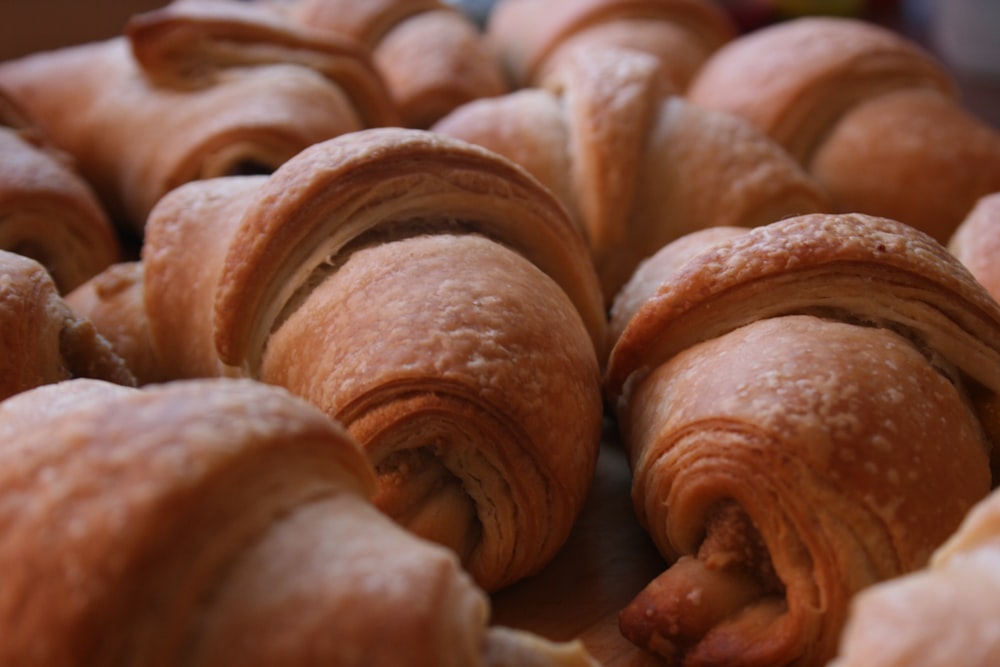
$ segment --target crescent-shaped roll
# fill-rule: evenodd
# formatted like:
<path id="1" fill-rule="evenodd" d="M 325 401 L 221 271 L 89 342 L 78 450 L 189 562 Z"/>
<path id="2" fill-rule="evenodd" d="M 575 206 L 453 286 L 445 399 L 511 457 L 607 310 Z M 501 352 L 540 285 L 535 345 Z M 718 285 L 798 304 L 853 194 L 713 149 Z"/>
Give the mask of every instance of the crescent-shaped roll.
<path id="1" fill-rule="evenodd" d="M 989 492 L 997 455 L 997 395 L 1000 390 L 1000 307 L 946 249 L 927 235 L 903 223 L 859 214 L 813 214 L 789 219 L 710 241 L 681 261 L 665 261 L 660 286 L 633 313 L 611 353 L 604 382 L 633 471 L 633 501 L 638 517 L 671 565 L 621 612 L 621 631 L 632 641 L 675 665 L 822 666 L 834 655 L 853 595 L 871 585 L 919 569 L 957 527 L 969 509 Z"/>
<path id="2" fill-rule="evenodd" d="M 927 568 L 871 587 L 856 595 L 837 655 L 829 667 L 987 667 L 1000 661 L 1000 634 L 995 623 L 1000 610 L 1000 570 L 998 566 L 1000 543 L 1000 492 L 994 491 L 970 511 L 957 531 L 936 551 Z"/>
<path id="3" fill-rule="evenodd" d="M 61 292 L 66 293 L 121 258 L 121 248 L 113 226 L 90 186 L 76 170 L 69 159 L 52 145 L 9 95 L 0 89 L 0 248 L 30 257 L 42 263 L 49 271 Z"/>
<path id="4" fill-rule="evenodd" d="M 90 321 L 72 311 L 60 294 L 51 276 L 38 261 L 0 249 L 0 400 L 38 386 L 77 377 L 94 378 L 125 385 L 135 385 L 135 379 L 129 368 Z"/>
<path id="5" fill-rule="evenodd" d="M 372 54 L 375 66 L 385 81 L 405 127 L 425 129 L 454 108 L 472 100 L 506 93 L 509 87 L 498 59 L 474 22 L 451 4 L 438 0 L 250 0 L 255 4 L 282 14 L 295 23 L 327 32 L 346 36 L 365 45 Z"/>
<path id="6" fill-rule="evenodd" d="M 567 58 L 578 52 L 598 51 L 607 48 L 631 48 L 647 53 L 661 64 L 660 74 L 664 83 L 683 92 L 709 56 L 737 35 L 736 27 L 725 10 L 710 0 L 526 0 L 501 0 L 494 5 L 486 25 L 486 32 L 491 44 L 496 51 L 514 88 L 539 86 Z"/>
<path id="7" fill-rule="evenodd" d="M 949 241 L 948 248 L 970 271 L 995 299 L 1000 300 L 1000 191 L 985 196 L 978 200 L 968 216 L 962 221 Z"/>
<path id="8" fill-rule="evenodd" d="M 366 49 L 351 40 L 308 30 L 241 4 L 183 3 L 135 16 L 122 37 L 29 55 L 0 64 L 0 81 L 58 146 L 73 156 L 82 174 L 91 182 L 113 218 L 132 231 L 141 232 L 150 209 L 163 194 L 188 181 L 235 173 L 268 172 L 309 145 L 350 131 L 396 122 L 396 111 Z"/>
<path id="9" fill-rule="evenodd" d="M 623 49 L 578 52 L 552 73 L 545 86 L 466 104 L 437 123 L 431 130 L 481 145 L 521 164 L 557 194 L 587 233 L 607 304 L 641 261 L 674 239 L 701 228 L 716 226 L 755 226 L 793 215 L 829 210 L 826 195 L 815 180 L 775 142 L 741 118 L 693 106 L 662 84 L 660 63 L 649 54 Z"/>
<path id="10" fill-rule="evenodd" d="M 944 244 L 980 196 L 1000 190 L 1000 133 L 964 108 L 950 74 L 941 63 L 909 38 L 871 22 L 844 17 L 805 17 L 778 23 L 738 37 L 714 53 L 699 71 L 687 92 L 691 103 L 743 116 L 786 148 L 829 190 L 837 211 L 865 213 L 895 219 L 923 230 Z"/>
<path id="11" fill-rule="evenodd" d="M 400 528 L 370 503 L 375 478 L 361 448 L 335 421 L 279 388 L 247 380 L 205 379 L 130 389 L 79 379 L 39 388 L 0 402 L 0 511 L 0 558 L 4 584 L 0 589 L 0 660 L 5 664 L 69 667 L 121 663 L 153 666 L 306 665 L 514 665 L 495 656 L 521 656 L 525 664 L 594 666 L 580 642 L 553 644 L 539 637 L 489 626 L 489 599 L 461 568 L 455 555 Z"/>
<path id="12" fill-rule="evenodd" d="M 285 387 L 340 420 L 365 447 L 379 475 L 378 506 L 415 532 L 453 548 L 482 587 L 494 590 L 537 571 L 553 557 L 566 538 L 590 486 L 603 427 L 600 375 L 606 324 L 598 283 L 584 240 L 554 197 L 520 167 L 479 147 L 420 130 L 383 128 L 346 135 L 309 148 L 268 177 L 234 177 L 190 183 L 167 196 L 153 209 L 143 250 L 145 306 L 153 348 L 161 367 L 182 376 L 243 375 Z"/>

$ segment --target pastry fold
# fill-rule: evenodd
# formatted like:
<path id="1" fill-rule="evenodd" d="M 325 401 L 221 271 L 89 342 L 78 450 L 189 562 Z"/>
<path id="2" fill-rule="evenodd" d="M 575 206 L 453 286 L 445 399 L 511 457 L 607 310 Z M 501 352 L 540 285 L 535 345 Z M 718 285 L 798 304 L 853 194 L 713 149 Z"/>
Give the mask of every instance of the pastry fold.
<path id="1" fill-rule="evenodd" d="M 76 377 L 94 378 L 125 385 L 133 385 L 137 381 L 125 362 L 98 331 L 92 322 L 74 312 L 63 299 L 48 271 L 37 260 L 0 249 L 0 400 L 40 385 L 49 384 Z"/>
<path id="2" fill-rule="evenodd" d="M 605 381 L 633 471 L 633 499 L 638 517 L 671 565 L 621 613 L 622 632 L 633 641 L 676 665 L 825 665 L 835 652 L 852 596 L 869 585 L 924 567 L 932 552 L 956 529 L 967 511 L 990 491 L 998 429 L 995 417 L 1000 379 L 1000 307 L 940 243 L 907 225 L 871 216 L 817 214 L 793 218 L 711 240 L 685 260 L 665 262 L 659 288 L 635 309 L 610 356 Z"/>
<path id="3" fill-rule="evenodd" d="M 0 248 L 30 257 L 46 266 L 62 293 L 66 293 L 120 259 L 121 248 L 113 226 L 90 186 L 76 170 L 68 156 L 56 149 L 9 95 L 0 89 Z"/>
<path id="4" fill-rule="evenodd" d="M 489 626 L 489 599 L 461 569 L 453 553 L 402 530 L 370 503 L 376 479 L 361 448 L 335 421 L 279 388 L 247 380 L 186 380 L 134 390 L 81 379 L 40 388 L 0 403 L 0 499 L 0 558 L 5 576 L 0 598 L 0 622 L 5 638 L 0 653 L 2 663 L 59 667 L 107 664 L 112 661 L 153 666 L 242 665 L 511 665 L 495 655 L 521 655 L 525 664 L 594 666 L 580 643 L 553 644 L 532 635 Z"/>
<path id="5" fill-rule="evenodd" d="M 552 195 L 515 164 L 473 145 L 418 130 L 383 128 L 344 136 L 307 149 L 269 176 L 216 179 L 189 184 L 164 197 L 151 216 L 143 252 L 145 307 L 153 349 L 161 367 L 174 376 L 242 375 L 286 387 L 344 423 L 364 445 L 379 474 L 378 505 L 414 531 L 454 548 L 480 584 L 491 591 L 539 570 L 561 547 L 583 502 L 593 474 L 602 426 L 600 375 L 606 324 L 596 277 L 584 241 Z"/>
<path id="6" fill-rule="evenodd" d="M 59 147 L 71 154 L 115 220 L 132 231 L 141 232 L 150 208 L 168 191 L 190 180 L 250 171 L 267 173 L 309 145 L 349 131 L 395 122 L 395 110 L 365 48 L 346 39 L 315 33 L 242 5 L 183 3 L 133 17 L 123 37 L 25 56 L 0 65 L 0 81 Z"/>
<path id="7" fill-rule="evenodd" d="M 794 215 L 829 210 L 828 196 L 814 179 L 775 142 L 741 118 L 693 106 L 663 83 L 660 63 L 651 55 L 623 49 L 578 52 L 550 74 L 544 86 L 463 105 L 436 124 L 432 130 L 484 146 L 521 164 L 558 195 L 587 235 L 608 305 L 641 261 L 668 243 L 697 229 L 716 226 L 756 226 Z"/>
<path id="8" fill-rule="evenodd" d="M 690 86 L 687 96 L 694 104 L 743 116 L 786 148 L 829 190 L 837 211 L 865 213 L 907 222 L 945 243 L 979 197 L 1000 190 L 1000 133 L 963 108 L 955 83 L 943 65 L 915 42 L 885 27 L 858 19 L 831 17 L 804 17 L 769 26 L 732 40 L 708 59 Z"/>
<path id="9" fill-rule="evenodd" d="M 1000 577 L 996 566 L 1000 543 L 1000 493 L 994 491 L 970 511 L 956 532 L 936 551 L 927 567 L 916 572 L 879 584 L 861 592 L 852 603 L 851 613 L 841 641 L 837 658 L 831 662 L 831 667 L 941 667 L 959 665 L 986 667 L 1000 661 L 1000 636 L 996 628 L 996 619 L 1000 611 Z"/>
<path id="10" fill-rule="evenodd" d="M 985 196 L 978 200 L 973 208 L 955 231 L 948 243 L 948 248 L 970 271 L 995 299 L 1000 300 L 1000 263 L 996 262 L 1000 254 L 1000 191 Z"/>
<path id="11" fill-rule="evenodd" d="M 296 23 L 330 33 L 344 35 L 365 45 L 371 53 L 376 67 L 386 83 L 405 127 L 426 129 L 455 107 L 472 100 L 506 93 L 509 88 L 498 59 L 474 22 L 450 4 L 439 0 L 288 0 L 253 0 L 255 4 L 276 11 Z"/>
<path id="12" fill-rule="evenodd" d="M 627 48 L 646 53 L 660 61 L 662 81 L 683 92 L 709 56 L 736 36 L 736 27 L 725 10 L 713 2 L 702 0 L 543 0 L 502 0 L 495 4 L 487 21 L 486 30 L 490 43 L 497 52 L 513 88 L 539 86 L 562 62 L 577 52 L 598 51 L 607 48 Z"/>

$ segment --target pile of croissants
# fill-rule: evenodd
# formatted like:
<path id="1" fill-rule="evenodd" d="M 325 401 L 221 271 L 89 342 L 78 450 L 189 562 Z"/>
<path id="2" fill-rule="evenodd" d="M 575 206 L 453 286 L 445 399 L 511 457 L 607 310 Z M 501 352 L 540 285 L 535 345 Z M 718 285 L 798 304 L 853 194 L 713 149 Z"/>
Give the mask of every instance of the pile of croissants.
<path id="1" fill-rule="evenodd" d="M 598 666 L 612 659 L 579 639 L 563 641 L 493 623 L 490 596 L 545 570 L 567 542 L 593 485 L 600 449 L 616 447 L 628 461 L 634 515 L 667 565 L 618 615 L 619 631 L 646 660 L 683 667 L 987 667 L 1000 663 L 1000 384 L 1000 131 L 966 110 L 950 71 L 918 43 L 864 18 L 807 15 L 745 32 L 712 0 L 498 0 L 483 25 L 442 0 L 177 0 L 131 17 L 118 37 L 0 61 L 0 665 L 22 666 Z"/>

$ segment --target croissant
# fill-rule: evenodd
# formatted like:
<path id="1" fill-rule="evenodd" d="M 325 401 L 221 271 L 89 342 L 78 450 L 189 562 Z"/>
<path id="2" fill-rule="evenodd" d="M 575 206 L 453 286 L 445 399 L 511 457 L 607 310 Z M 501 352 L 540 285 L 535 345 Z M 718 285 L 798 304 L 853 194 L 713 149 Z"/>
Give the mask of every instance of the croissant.
<path id="1" fill-rule="evenodd" d="M 61 297 L 52 277 L 40 263 L 31 258 L 0 249 L 0 400 L 38 386 L 76 377 L 95 378 L 125 385 L 133 385 L 136 381 L 126 363 L 99 333 L 92 322 L 74 312 Z"/>
<path id="2" fill-rule="evenodd" d="M 562 61 L 577 52 L 597 51 L 607 48 L 631 48 L 647 53 L 658 60 L 663 82 L 680 91 L 684 91 L 709 55 L 736 36 L 736 27 L 729 15 L 719 4 L 710 0 L 545 0 L 543 9 L 541 0 L 501 0 L 494 5 L 486 25 L 487 38 L 499 56 L 513 88 L 540 86 L 552 70 L 560 69 Z"/>
<path id="3" fill-rule="evenodd" d="M 133 16 L 122 37 L 34 54 L 0 64 L 0 81 L 59 147 L 72 155 L 114 219 L 126 229 L 140 234 L 152 205 L 168 190 L 191 180 L 235 173 L 266 173 L 307 146 L 343 133 L 397 121 L 397 113 L 367 51 L 360 44 L 303 29 L 241 4 L 182 4 Z"/>
<path id="4" fill-rule="evenodd" d="M 250 0 L 254 4 L 281 13 L 293 22 L 323 31 L 346 36 L 363 44 L 370 50 L 376 67 L 386 84 L 405 127 L 425 129 L 454 108 L 466 102 L 507 92 L 508 84 L 497 58 L 473 21 L 450 3 L 437 0 Z"/>
<path id="5" fill-rule="evenodd" d="M 133 390 L 95 380 L 75 380 L 34 389 L 0 403 L 0 520 L 4 526 L 0 549 L 4 585 L 0 589 L 0 663 L 60 667 L 122 663 L 154 666 L 299 665 L 554 665 L 592 667 L 596 664 L 579 642 L 551 643 L 541 637 L 489 625 L 490 600 L 461 569 L 455 555 L 400 528 L 371 504 L 375 476 L 359 445 L 334 421 L 281 389 L 244 379 L 185 380 Z"/>
<path id="6" fill-rule="evenodd" d="M 0 89 L 0 248 L 30 257 L 46 267 L 61 292 L 66 293 L 121 258 L 121 246 L 111 222 L 88 183 L 79 175 L 67 157 L 52 145 L 9 95 Z"/>
<path id="7" fill-rule="evenodd" d="M 965 109 L 958 98 L 957 86 L 941 63 L 909 39 L 882 26 L 858 19 L 834 17 L 804 17 L 775 24 L 738 37 L 713 53 L 698 72 L 687 93 L 691 103 L 743 116 L 786 148 L 829 190 L 837 211 L 860 212 L 891 218 L 917 227 L 944 244 L 980 196 L 1000 190 L 1000 133 Z"/>
<path id="8" fill-rule="evenodd" d="M 996 394 L 1000 388 L 1000 307 L 946 249 L 927 235 L 903 223 L 861 214 L 814 214 L 783 220 L 722 239 L 705 240 L 701 251 L 664 265 L 661 286 L 633 313 L 611 353 L 604 380 L 633 472 L 632 496 L 637 516 L 671 565 L 620 613 L 620 629 L 631 641 L 677 665 L 824 665 L 834 654 L 852 596 L 869 585 L 924 567 L 931 554 L 957 527 L 968 510 L 989 492 L 998 431 Z"/>
<path id="9" fill-rule="evenodd" d="M 969 214 L 959 225 L 950 239 L 948 246 L 952 253 L 963 263 L 994 298 L 1000 300 L 1000 268 L 996 259 L 1000 256 L 1000 191 L 984 196 L 978 200 Z"/>
<path id="10" fill-rule="evenodd" d="M 998 492 L 994 491 L 970 511 L 956 532 L 936 551 L 927 568 L 871 587 L 855 596 L 837 657 L 829 666 L 904 667 L 987 667 L 1000 661 L 1000 641 L 996 629 L 998 606 L 996 569 Z"/>
<path id="11" fill-rule="evenodd" d="M 593 52 L 579 51 L 550 76 L 545 88 L 522 90 L 500 97 L 476 101 L 460 107 L 432 127 L 432 131 L 481 145 L 521 164 L 557 194 L 587 234 L 606 303 L 610 302 L 641 261 L 669 242 L 699 228 L 726 225 L 756 226 L 788 216 L 828 210 L 827 197 L 815 180 L 776 143 L 741 119 L 723 113 L 701 110 L 663 86 L 658 60 L 635 50 L 607 49 Z"/>
<path id="12" fill-rule="evenodd" d="M 148 340 L 157 372 L 170 379 L 224 376 L 247 377 L 284 387 L 343 423 L 365 447 L 378 473 L 377 505 L 414 532 L 452 548 L 483 588 L 493 591 L 539 570 L 560 549 L 583 503 L 593 475 L 603 426 L 600 370 L 605 354 L 606 320 L 597 280 L 584 240 L 550 192 L 514 163 L 475 146 L 418 129 L 382 128 L 352 133 L 309 147 L 269 176 L 236 176 L 191 182 L 167 194 L 152 211 L 142 252 L 142 273 L 128 270 L 121 291 L 104 290 L 102 308 L 74 300 L 88 317 L 141 289 L 145 321 L 122 328 Z"/>

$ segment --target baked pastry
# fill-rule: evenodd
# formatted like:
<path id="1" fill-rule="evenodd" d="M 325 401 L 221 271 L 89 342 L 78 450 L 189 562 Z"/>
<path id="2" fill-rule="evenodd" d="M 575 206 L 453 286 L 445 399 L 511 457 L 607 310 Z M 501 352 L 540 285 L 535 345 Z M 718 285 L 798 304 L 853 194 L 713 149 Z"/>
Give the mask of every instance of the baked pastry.
<path id="1" fill-rule="evenodd" d="M 860 212 L 891 218 L 915 226 L 944 244 L 980 196 L 1000 190 L 1000 133 L 967 111 L 958 97 L 957 88 L 944 66 L 915 43 L 887 28 L 858 19 L 835 17 L 804 17 L 769 26 L 737 38 L 714 53 L 699 71 L 687 92 L 690 100 L 698 105 L 743 116 L 789 150 L 829 191 L 839 212 Z"/>
<path id="2" fill-rule="evenodd" d="M 1000 641 L 995 622 L 999 612 L 997 567 L 999 492 L 995 490 L 972 509 L 956 532 L 936 551 L 927 568 L 871 587 L 855 597 L 838 655 L 829 667 L 952 667 L 956 666 L 985 667 L 1000 661 Z"/>
<path id="3" fill-rule="evenodd" d="M 47 268 L 61 292 L 66 293 L 121 258 L 121 248 L 113 226 L 89 185 L 75 169 L 68 157 L 54 147 L 8 94 L 0 89 L 0 249 L 22 254 L 38 261 Z"/>
<path id="4" fill-rule="evenodd" d="M 634 50 L 607 49 L 578 52 L 552 73 L 545 86 L 466 104 L 432 127 L 433 131 L 482 145 L 523 165 L 556 194 L 587 233 L 607 304 L 628 279 L 640 261 L 673 240 L 699 228 L 724 225 L 755 226 L 793 215 L 829 210 L 826 196 L 815 180 L 776 143 L 738 117 L 695 107 L 663 85 L 660 63 L 652 56 Z"/>
<path id="5" fill-rule="evenodd" d="M 1000 300 L 1000 264 L 997 260 L 1000 256 L 1000 191 L 985 196 L 978 200 L 968 216 L 962 221 L 949 241 L 948 248 L 971 272 L 995 299 Z"/>
<path id="6" fill-rule="evenodd" d="M 600 374 L 606 322 L 597 281 L 584 241 L 553 196 L 515 164 L 475 146 L 420 130 L 384 128 L 352 133 L 308 148 L 271 175 L 221 178 L 189 183 L 165 196 L 151 214 L 143 249 L 145 310 L 155 357 L 171 377 L 244 376 L 285 387 L 341 421 L 364 446 L 379 473 L 377 505 L 417 533 L 454 548 L 481 586 L 492 591 L 535 572 L 551 559 L 567 537 L 593 477 L 602 429 Z"/>
<path id="7" fill-rule="evenodd" d="M 66 303 L 76 314 L 91 321 L 116 354 L 121 357 L 135 377 L 137 385 L 143 385 L 167 381 L 172 375 L 161 366 L 153 349 L 146 317 L 143 286 L 144 266 L 141 261 L 126 261 L 114 264 L 75 289 L 64 297 Z"/>
<path id="8" fill-rule="evenodd" d="M 677 665 L 825 665 L 835 651 L 852 596 L 865 587 L 920 568 L 990 488 L 998 434 L 997 397 L 1000 390 L 1000 307 L 947 250 L 928 236 L 902 223 L 860 214 L 815 214 L 784 220 L 715 241 L 665 274 L 660 287 L 632 316 L 610 355 L 605 383 L 633 471 L 633 501 L 639 519 L 670 564 L 621 614 L 621 630 L 632 641 Z"/>
<path id="9" fill-rule="evenodd" d="M 296 23 L 332 33 L 344 35 L 365 45 L 372 54 L 374 63 L 385 82 L 400 113 L 402 126 L 424 130 L 452 109 L 471 100 L 505 93 L 509 89 L 498 59 L 483 38 L 477 25 L 455 7 L 441 0 L 257 0 L 250 0 L 255 4 L 279 11 Z"/>
<path id="10" fill-rule="evenodd" d="M 91 322 L 73 312 L 60 295 L 51 275 L 36 260 L 0 249 L 0 400 L 40 385 L 52 383 L 75 377 L 95 378 L 126 385 L 135 384 L 134 377 L 123 360 L 117 355 Z"/>
<path id="11" fill-rule="evenodd" d="M 400 528 L 370 503 L 375 477 L 361 449 L 341 427 L 313 407 L 278 388 L 246 380 L 213 379 L 176 382 L 139 389 L 112 387 L 98 381 L 74 380 L 22 393 L 0 404 L 0 519 L 4 526 L 0 557 L 5 577 L 0 592 L 0 663 L 21 665 L 84 666 L 115 660 L 153 666 L 304 665 L 596 665 L 579 642 L 553 644 L 539 637 L 489 625 L 489 599 L 461 569 L 455 555 Z"/>
<path id="12" fill-rule="evenodd" d="M 58 146 L 71 154 L 117 223 L 139 233 L 152 206 L 166 191 L 191 180 L 236 173 L 268 172 L 309 145 L 349 131 L 396 122 L 397 114 L 365 48 L 351 41 L 307 30 L 238 3 L 181 4 L 134 16 L 125 36 L 31 55 L 0 64 L 0 81 Z"/>
<path id="13" fill-rule="evenodd" d="M 494 5 L 486 25 L 487 37 L 500 58 L 513 89 L 538 86 L 574 52 L 598 51 L 607 48 L 631 48 L 647 53 L 659 61 L 664 82 L 682 93 L 708 56 L 737 35 L 736 27 L 724 9 L 711 0 L 501 0 Z"/>

